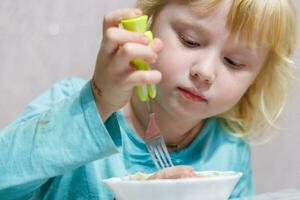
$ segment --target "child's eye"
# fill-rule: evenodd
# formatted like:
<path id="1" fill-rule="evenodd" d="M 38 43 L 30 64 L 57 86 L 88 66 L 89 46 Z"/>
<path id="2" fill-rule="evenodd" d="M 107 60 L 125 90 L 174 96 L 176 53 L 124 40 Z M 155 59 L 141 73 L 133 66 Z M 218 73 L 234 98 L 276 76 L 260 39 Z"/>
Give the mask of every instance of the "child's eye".
<path id="1" fill-rule="evenodd" d="M 236 69 L 239 69 L 245 66 L 244 64 L 240 64 L 229 58 L 225 57 L 224 56 L 225 61 L 232 67 Z"/>
<path id="2" fill-rule="evenodd" d="M 179 36 L 184 45 L 189 46 L 187 47 L 195 48 L 201 46 L 200 44 L 195 41 L 194 41 L 190 38 L 189 37 L 184 35 L 180 33 Z"/>

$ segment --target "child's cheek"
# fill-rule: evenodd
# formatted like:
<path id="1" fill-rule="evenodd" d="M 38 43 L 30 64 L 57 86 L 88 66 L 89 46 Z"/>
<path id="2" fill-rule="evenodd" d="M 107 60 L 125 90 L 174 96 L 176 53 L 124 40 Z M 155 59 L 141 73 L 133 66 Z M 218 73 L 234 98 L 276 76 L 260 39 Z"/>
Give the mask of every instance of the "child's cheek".
<path id="1" fill-rule="evenodd" d="M 220 84 L 216 85 L 215 90 L 216 94 L 213 99 L 214 103 L 214 105 L 220 109 L 220 112 L 224 112 L 230 109 L 236 105 L 242 97 L 247 89 L 247 85 L 249 84 L 243 83 L 237 83 L 234 81 L 232 81 L 227 79 L 227 81 L 222 81 L 222 84 Z"/>
<path id="2" fill-rule="evenodd" d="M 161 72 L 163 76 L 163 80 L 161 81 L 169 81 L 173 82 L 177 79 L 179 75 L 182 77 L 183 77 L 184 73 L 182 72 L 187 71 L 183 68 L 188 65 L 187 64 L 182 58 L 183 56 L 178 52 L 170 50 L 170 51 L 162 51 L 158 58 L 158 62 L 156 64 L 157 69 Z"/>

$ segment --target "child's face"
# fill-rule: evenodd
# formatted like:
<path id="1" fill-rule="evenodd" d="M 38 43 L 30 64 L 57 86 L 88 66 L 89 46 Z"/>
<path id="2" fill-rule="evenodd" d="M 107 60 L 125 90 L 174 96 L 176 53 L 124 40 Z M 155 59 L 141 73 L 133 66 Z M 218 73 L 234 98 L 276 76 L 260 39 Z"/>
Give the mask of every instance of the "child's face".
<path id="1" fill-rule="evenodd" d="M 257 46 L 255 49 L 248 49 L 236 40 L 229 40 L 229 33 L 226 27 L 227 16 L 231 4 L 227 1 L 211 14 L 206 16 L 197 14 L 191 10 L 188 6 L 174 3 L 170 3 L 158 14 L 152 27 L 153 34 L 164 42 L 164 47 L 154 67 L 162 72 L 163 78 L 158 87 L 158 95 L 157 100 L 162 108 L 175 117 L 181 116 L 188 117 L 188 119 L 201 119 L 219 114 L 227 111 L 235 105 L 240 99 L 254 80 L 261 69 L 265 58 L 267 54 L 267 48 Z M 195 90 L 207 100 L 202 100 L 198 97 L 192 97 L 186 90 Z"/>

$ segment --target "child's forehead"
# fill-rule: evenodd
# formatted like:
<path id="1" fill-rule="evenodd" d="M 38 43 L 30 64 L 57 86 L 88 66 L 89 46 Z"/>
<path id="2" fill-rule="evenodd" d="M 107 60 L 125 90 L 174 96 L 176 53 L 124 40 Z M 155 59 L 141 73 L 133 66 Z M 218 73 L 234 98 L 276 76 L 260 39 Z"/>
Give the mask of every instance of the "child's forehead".
<path id="1" fill-rule="evenodd" d="M 187 1 L 186 5 L 190 7 L 190 8 L 196 12 L 200 13 L 201 14 L 208 14 L 213 12 L 217 9 L 221 7 L 219 6 L 230 5 L 232 2 L 232 0 L 189 0 L 191 1 Z"/>
<path id="2" fill-rule="evenodd" d="M 230 23 L 232 13 L 236 13 L 238 11 L 232 11 L 232 1 L 230 0 L 225 1 L 215 0 L 207 1 L 195 0 L 193 1 L 189 1 L 189 3 L 183 3 L 183 1 L 175 1 L 175 3 L 171 3 L 166 7 L 169 7 L 169 12 L 174 13 L 172 16 L 172 20 L 178 24 L 188 25 L 185 27 L 192 27 L 193 29 L 197 29 L 203 32 L 210 32 L 210 30 L 204 30 L 208 27 L 212 29 L 218 29 L 222 30 L 222 35 L 225 35 L 224 30 L 226 29 L 230 37 L 230 40 L 234 40 L 236 44 L 239 44 L 239 46 L 243 46 L 248 49 L 255 49 L 262 44 L 255 35 L 257 35 L 257 29 L 253 26 L 243 26 L 244 30 L 235 31 L 235 24 Z M 253 37 L 248 38 L 242 35 L 250 31 Z M 238 19 L 236 23 L 245 23 L 242 21 L 238 21 Z M 236 15 L 235 18 L 239 18 Z"/>

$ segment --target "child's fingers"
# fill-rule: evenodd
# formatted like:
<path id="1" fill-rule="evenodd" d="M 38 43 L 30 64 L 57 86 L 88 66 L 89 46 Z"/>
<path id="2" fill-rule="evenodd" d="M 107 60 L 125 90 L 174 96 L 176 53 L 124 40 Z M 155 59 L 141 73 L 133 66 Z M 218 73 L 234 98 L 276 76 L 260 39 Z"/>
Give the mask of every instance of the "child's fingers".
<path id="1" fill-rule="evenodd" d="M 104 41 L 103 39 L 104 44 L 103 46 L 106 53 L 110 54 L 111 53 L 115 52 L 118 47 L 125 44 L 126 43 L 130 42 L 133 43 L 140 43 L 146 45 L 148 44 L 148 40 L 146 36 L 142 34 L 137 32 L 133 32 L 126 30 L 114 27 L 109 27 L 111 28 L 108 28 L 104 35 Z"/>
<path id="2" fill-rule="evenodd" d="M 125 44 L 119 48 L 115 55 L 113 59 L 114 59 L 112 66 L 112 67 L 119 68 L 119 66 L 123 68 L 124 68 L 124 64 L 128 66 L 130 62 L 131 61 L 136 58 L 140 58 L 145 60 L 145 61 L 149 63 L 153 63 L 155 62 L 157 58 L 157 54 L 153 51 L 153 49 L 148 47 L 148 46 L 136 43 L 127 43 Z"/>
<path id="3" fill-rule="evenodd" d="M 142 14 L 141 10 L 132 8 L 126 8 L 117 10 L 114 11 L 109 13 L 104 16 L 103 25 L 103 29 L 104 33 L 109 27 L 118 27 L 120 23 L 121 20 L 123 19 L 136 17 L 142 15 Z"/>
<path id="4" fill-rule="evenodd" d="M 158 53 L 162 50 L 163 46 L 163 43 L 160 39 L 156 38 L 155 38 L 152 43 L 151 46 L 153 50 L 157 53 Z"/>
<path id="5" fill-rule="evenodd" d="M 125 81 L 126 83 L 129 87 L 133 87 L 139 84 L 156 84 L 160 81 L 162 77 L 161 72 L 160 72 L 156 70 L 152 70 L 148 71 L 136 70 L 138 71 L 134 71 L 128 75 Z"/>

